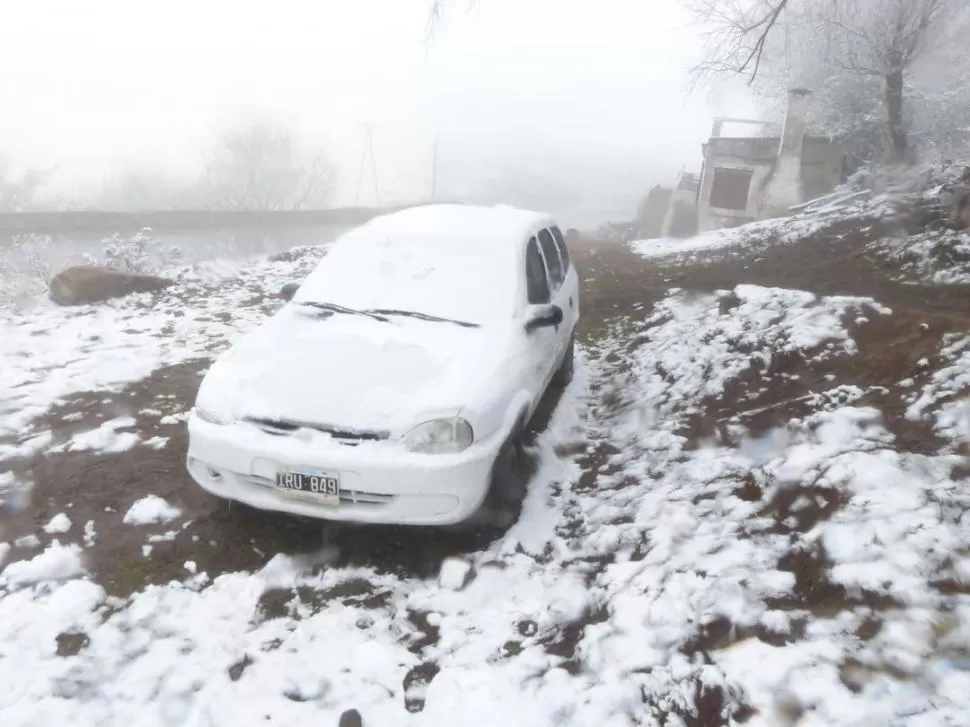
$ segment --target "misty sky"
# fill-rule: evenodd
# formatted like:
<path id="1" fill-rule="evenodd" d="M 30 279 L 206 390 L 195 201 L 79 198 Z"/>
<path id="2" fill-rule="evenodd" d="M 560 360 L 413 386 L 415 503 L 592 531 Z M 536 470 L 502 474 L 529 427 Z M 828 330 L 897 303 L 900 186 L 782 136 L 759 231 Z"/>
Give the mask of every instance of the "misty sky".
<path id="1" fill-rule="evenodd" d="M 712 115 L 743 111 L 705 97 L 687 98 L 685 71 L 696 54 L 697 40 L 676 0 L 458 0 L 430 42 L 425 41 L 430 0 L 175 0 L 149 4 L 127 0 L 11 0 L 4 4 L 0 26 L 0 87 L 6 112 L 0 117 L 1 151 L 22 163 L 58 164 L 61 187 L 90 185 L 131 165 L 185 171 L 198 165 L 210 138 L 236 118 L 272 113 L 327 147 L 341 170 L 340 202 L 353 202 L 363 138 L 360 122 L 373 122 L 382 199 L 411 201 L 429 195 L 433 138 L 439 136 L 439 191 L 459 191 L 476 177 L 507 167 L 547 171 L 580 189 L 589 208 L 612 190 L 635 199 L 652 183 L 671 180 L 682 165 L 699 166 L 699 145 L 709 131 Z M 361 203 L 374 201 L 369 176 Z"/>

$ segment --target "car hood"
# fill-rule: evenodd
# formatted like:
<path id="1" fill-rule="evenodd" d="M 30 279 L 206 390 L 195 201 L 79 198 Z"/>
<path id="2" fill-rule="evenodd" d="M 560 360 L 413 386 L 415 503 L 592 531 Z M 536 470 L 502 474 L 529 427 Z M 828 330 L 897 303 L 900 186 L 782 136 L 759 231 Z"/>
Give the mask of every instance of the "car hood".
<path id="1" fill-rule="evenodd" d="M 313 424 L 337 429 L 375 431 L 399 434 L 428 417 L 454 415 L 475 391 L 477 385 L 501 359 L 502 342 L 494 327 L 464 328 L 453 324 L 394 317 L 385 322 L 359 315 L 329 314 L 289 305 L 257 329 L 244 337 L 214 363 L 202 382 L 195 405 L 220 420 L 264 419 Z"/>

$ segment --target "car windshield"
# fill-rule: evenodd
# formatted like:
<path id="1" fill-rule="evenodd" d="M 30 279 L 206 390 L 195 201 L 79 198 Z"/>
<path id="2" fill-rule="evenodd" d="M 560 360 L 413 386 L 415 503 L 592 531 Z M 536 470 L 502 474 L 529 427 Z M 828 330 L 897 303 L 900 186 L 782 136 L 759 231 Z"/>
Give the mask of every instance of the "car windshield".
<path id="1" fill-rule="evenodd" d="M 514 246 L 476 240 L 415 239 L 405 234 L 378 238 L 352 234 L 335 243 L 316 269 L 309 275 L 294 298 L 295 302 L 316 302 L 387 315 L 404 315 L 478 325 L 509 319 L 513 316 L 517 282 Z"/>

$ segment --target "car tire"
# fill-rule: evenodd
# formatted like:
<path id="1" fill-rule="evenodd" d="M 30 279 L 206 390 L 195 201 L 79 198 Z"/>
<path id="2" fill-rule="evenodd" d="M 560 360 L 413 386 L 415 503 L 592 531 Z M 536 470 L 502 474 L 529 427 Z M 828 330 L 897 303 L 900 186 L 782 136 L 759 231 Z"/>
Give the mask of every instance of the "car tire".
<path id="1" fill-rule="evenodd" d="M 528 477 L 524 447 L 520 435 L 514 435 L 503 444 L 493 465 L 489 494 L 485 502 L 491 499 L 494 506 L 506 513 L 518 517 L 525 494 Z"/>
<path id="2" fill-rule="evenodd" d="M 469 518 L 457 526 L 459 530 L 479 529 L 504 531 L 518 519 L 532 472 L 529 455 L 525 448 L 520 433 L 516 432 L 503 443 L 492 465 L 488 492 L 478 510 Z"/>
<path id="3" fill-rule="evenodd" d="M 575 348 L 574 337 L 571 337 L 562 361 L 559 368 L 554 375 L 552 381 L 553 385 L 558 388 L 565 388 L 572 381 L 574 373 L 574 350 Z"/>

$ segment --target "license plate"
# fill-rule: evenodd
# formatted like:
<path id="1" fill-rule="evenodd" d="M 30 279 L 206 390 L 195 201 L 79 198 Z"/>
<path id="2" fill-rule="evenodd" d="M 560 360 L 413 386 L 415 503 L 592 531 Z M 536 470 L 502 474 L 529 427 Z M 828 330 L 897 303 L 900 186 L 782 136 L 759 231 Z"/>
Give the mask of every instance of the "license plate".
<path id="1" fill-rule="evenodd" d="M 340 497 L 339 475 L 332 472 L 313 470 L 278 472 L 276 483 L 278 491 L 283 495 L 312 501 L 318 504 L 338 506 Z"/>

